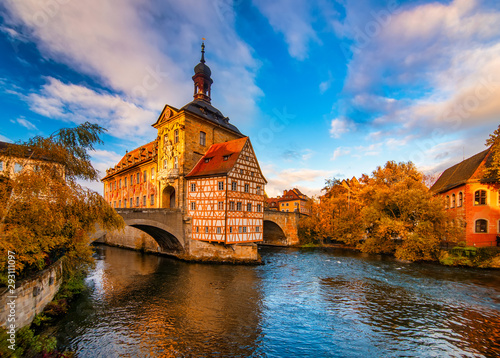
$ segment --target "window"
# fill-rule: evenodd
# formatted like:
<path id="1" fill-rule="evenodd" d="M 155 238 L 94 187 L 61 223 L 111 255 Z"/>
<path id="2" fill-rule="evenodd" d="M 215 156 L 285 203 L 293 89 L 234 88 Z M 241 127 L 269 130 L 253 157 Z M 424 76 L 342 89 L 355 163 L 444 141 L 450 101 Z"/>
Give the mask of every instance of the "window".
<path id="1" fill-rule="evenodd" d="M 235 209 L 235 203 L 234 201 L 230 201 L 229 204 L 229 209 L 230 211 L 234 211 Z"/>
<path id="2" fill-rule="evenodd" d="M 213 158 L 212 157 L 209 157 L 205 158 L 204 162 L 205 160 L 205 163 L 211 162 L 209 161 Z"/>
<path id="3" fill-rule="evenodd" d="M 450 199 L 449 195 L 447 195 L 445 201 L 445 209 L 449 209 L 450 203 Z"/>
<path id="4" fill-rule="evenodd" d="M 200 131 L 200 145 L 205 146 L 206 144 L 206 133 L 202 131 Z"/>
<path id="5" fill-rule="evenodd" d="M 15 163 L 14 168 L 14 172 L 16 173 L 20 172 L 23 168 L 23 165 L 18 163 Z"/>
<path id="6" fill-rule="evenodd" d="M 240 174 L 243 174 L 244 170 L 243 172 L 243 169 L 240 169 Z"/>
<path id="7" fill-rule="evenodd" d="M 196 229 L 196 233 L 199 233 L 199 228 L 197 225 Z"/>
<path id="8" fill-rule="evenodd" d="M 140 173 L 137 173 L 136 178 L 136 183 L 139 184 L 140 182 Z"/>
<path id="9" fill-rule="evenodd" d="M 456 195 L 454 194 L 452 194 L 451 199 L 451 208 L 455 208 L 456 202 Z"/>
<path id="10" fill-rule="evenodd" d="M 130 206 L 132 209 L 133 205 L 133 200 L 134 199 L 130 198 Z"/>
<path id="11" fill-rule="evenodd" d="M 249 192 L 249 184 L 244 184 L 244 192 L 247 193 Z"/>
<path id="12" fill-rule="evenodd" d="M 194 210 L 192 211 L 196 210 L 196 202 L 192 201 L 194 202 L 191 202 L 191 210 Z"/>
<path id="13" fill-rule="evenodd" d="M 120 178 L 119 183 L 119 188 L 121 189 L 122 184 L 122 180 Z"/>
<path id="14" fill-rule="evenodd" d="M 240 227 L 242 226 L 238 227 L 238 232 L 241 233 L 242 233 L 242 227 Z"/>
<path id="15" fill-rule="evenodd" d="M 250 212 L 252 211 L 252 204 L 251 203 L 247 203 L 247 211 Z"/>
<path id="16" fill-rule="evenodd" d="M 147 180 L 147 171 L 144 171 L 143 174 L 143 182 L 146 182 Z"/>
<path id="17" fill-rule="evenodd" d="M 178 143 L 179 141 L 179 131 L 177 128 L 174 132 L 174 143 Z"/>
<path id="18" fill-rule="evenodd" d="M 241 202 L 237 202 L 237 211 L 242 211 L 242 203 Z"/>
<path id="19" fill-rule="evenodd" d="M 224 210 L 224 202 L 220 201 L 218 203 L 218 210 Z"/>
<path id="20" fill-rule="evenodd" d="M 174 158 L 174 169 L 178 169 L 178 158 L 176 155 Z"/>
<path id="21" fill-rule="evenodd" d="M 261 208 L 261 204 L 257 204 L 257 212 L 261 212 L 262 206 Z"/>
<path id="22" fill-rule="evenodd" d="M 224 188 L 224 182 L 220 181 L 218 183 L 218 190 L 223 190 Z"/>
<path id="23" fill-rule="evenodd" d="M 289 206 L 289 203 L 287 201 L 286 206 Z"/>
<path id="24" fill-rule="evenodd" d="M 151 180 L 154 180 L 155 176 L 155 168 L 151 168 Z"/>
<path id="25" fill-rule="evenodd" d="M 486 205 L 486 191 L 484 190 L 478 190 L 475 192 L 474 205 Z"/>
<path id="26" fill-rule="evenodd" d="M 118 207 L 121 208 L 121 200 L 119 200 L 118 203 Z"/>
<path id="27" fill-rule="evenodd" d="M 256 188 L 256 194 L 259 195 L 261 194 L 261 188 L 262 187 L 258 186 Z"/>
<path id="28" fill-rule="evenodd" d="M 217 234 L 221 234 L 221 227 L 216 227 L 216 232 Z"/>
<path id="29" fill-rule="evenodd" d="M 229 229 L 229 233 L 232 233 L 233 231 L 232 226 L 230 226 Z"/>
<path id="30" fill-rule="evenodd" d="M 191 192 L 195 192 L 196 190 L 196 183 L 191 183 Z"/>
<path id="31" fill-rule="evenodd" d="M 458 205 L 456 206 L 460 207 L 462 206 L 463 198 L 463 193 L 461 192 L 459 192 L 458 197 Z"/>
<path id="32" fill-rule="evenodd" d="M 127 177 L 125 177 L 124 180 L 124 187 L 127 187 Z"/>
<path id="33" fill-rule="evenodd" d="M 136 207 L 139 207 L 139 197 L 136 197 Z"/>
<path id="34" fill-rule="evenodd" d="M 163 169 L 167 169 L 168 167 L 168 163 L 167 159 L 164 159 L 163 162 Z"/>
<path id="35" fill-rule="evenodd" d="M 124 199 L 124 208 L 127 208 L 127 199 Z"/>
<path id="36" fill-rule="evenodd" d="M 4 162 L 2 161 L 0 161 L 0 171 L 3 171 L 4 169 Z"/>
<path id="37" fill-rule="evenodd" d="M 115 209 L 116 207 L 116 201 L 114 201 L 114 205 L 113 205 Z"/>
<path id="38" fill-rule="evenodd" d="M 154 194 L 151 194 L 150 199 L 150 205 L 153 206 L 154 206 L 155 203 L 154 198 Z"/>
<path id="39" fill-rule="evenodd" d="M 231 190 L 236 191 L 237 189 L 237 182 L 235 181 L 234 180 L 231 184 Z"/>
<path id="40" fill-rule="evenodd" d="M 223 158 L 224 161 L 227 161 L 229 159 L 229 155 L 224 155 Z"/>
<path id="41" fill-rule="evenodd" d="M 246 233 L 247 232 L 247 228 L 245 225 L 243 228 L 243 233 Z"/>
<path id="42" fill-rule="evenodd" d="M 131 175 L 130 178 L 130 185 L 134 184 L 133 183 L 133 175 Z"/>
<path id="43" fill-rule="evenodd" d="M 205 227 L 205 233 L 208 233 L 209 232 L 209 228 L 207 227 Z"/>
<path id="44" fill-rule="evenodd" d="M 255 227 L 255 232 L 260 232 L 260 227 L 258 226 Z"/>
<path id="45" fill-rule="evenodd" d="M 146 206 L 146 203 L 147 199 L 145 195 L 143 197 L 143 206 Z"/>
<path id="46" fill-rule="evenodd" d="M 475 232 L 478 233 L 487 233 L 487 220 L 482 219 L 478 219 L 475 223 Z"/>

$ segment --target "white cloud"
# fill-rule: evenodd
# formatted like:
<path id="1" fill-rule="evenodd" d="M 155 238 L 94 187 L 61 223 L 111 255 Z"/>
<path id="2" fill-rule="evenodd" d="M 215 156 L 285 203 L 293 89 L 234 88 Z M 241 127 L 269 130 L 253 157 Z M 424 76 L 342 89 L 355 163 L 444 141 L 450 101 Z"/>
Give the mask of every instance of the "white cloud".
<path id="1" fill-rule="evenodd" d="M 336 148 L 331 159 L 332 161 L 338 159 L 339 157 L 347 155 L 351 153 L 351 149 L 349 148 L 337 147 L 339 148 Z"/>
<path id="2" fill-rule="evenodd" d="M 234 27 L 234 14 L 229 8 L 213 6 L 211 2 L 188 1 L 156 1 L 138 2 L 131 0 L 121 1 L 118 7 L 116 3 L 97 0 L 79 1 L 55 1 L 48 4 L 35 0 L 5 2 L 5 6 L 9 12 L 7 23 L 8 28 L 23 28 L 23 34 L 29 34 L 31 40 L 35 42 L 44 57 L 65 64 L 78 71 L 89 75 L 111 90 L 121 94 L 126 101 L 159 113 L 166 102 L 177 107 L 184 105 L 192 99 L 192 80 L 193 68 L 199 60 L 201 36 L 207 37 L 207 63 L 212 69 L 214 83 L 212 92 L 215 106 L 224 109 L 224 114 L 235 120 L 252 118 L 256 110 L 256 100 L 263 94 L 254 81 L 259 64 L 254 58 L 251 48 L 239 39 Z M 246 91 L 233 91 L 235 82 Z"/>
<path id="3" fill-rule="evenodd" d="M 37 127 L 29 121 L 27 120 L 23 117 L 20 117 L 15 120 L 12 120 L 11 122 L 20 124 L 20 125 L 29 130 L 37 130 Z"/>
<path id="4" fill-rule="evenodd" d="M 334 138 L 340 138 L 343 134 L 347 133 L 352 130 L 355 126 L 353 122 L 347 119 L 343 118 L 336 118 L 331 121 L 330 134 L 330 136 Z"/>
<path id="5" fill-rule="evenodd" d="M 83 86 L 71 84 L 65 84 L 58 80 L 48 77 L 48 83 L 43 86 L 40 93 L 32 93 L 27 97 L 32 111 L 47 117 L 78 124 L 88 121 L 99 124 L 108 130 L 109 135 L 134 141 L 149 140 L 154 137 L 154 130 L 148 124 L 152 124 L 157 119 L 158 113 L 137 106 L 122 99 L 118 96 L 104 93 L 100 93 Z"/>
<path id="6" fill-rule="evenodd" d="M 276 32 L 282 33 L 288 46 L 289 55 L 299 60 L 305 60 L 308 56 L 310 42 L 318 43 L 319 41 L 315 31 L 312 26 L 311 3 L 305 0 L 279 0 L 275 1 L 259 0 L 253 0 L 254 4 L 264 16 L 266 16 L 270 24 Z"/>
<path id="7" fill-rule="evenodd" d="M 323 170 L 299 168 L 289 168 L 276 172 L 273 167 L 267 166 L 263 167 L 267 169 L 264 172 L 268 181 L 266 188 L 266 193 L 271 197 L 281 195 L 283 190 L 297 187 L 307 195 L 316 195 L 324 185 L 325 180 L 333 175 L 334 171 L 332 170 Z"/>
<path id="8" fill-rule="evenodd" d="M 1 134 L 0 135 L 0 141 L 12 143 L 13 141 L 9 138 Z"/>

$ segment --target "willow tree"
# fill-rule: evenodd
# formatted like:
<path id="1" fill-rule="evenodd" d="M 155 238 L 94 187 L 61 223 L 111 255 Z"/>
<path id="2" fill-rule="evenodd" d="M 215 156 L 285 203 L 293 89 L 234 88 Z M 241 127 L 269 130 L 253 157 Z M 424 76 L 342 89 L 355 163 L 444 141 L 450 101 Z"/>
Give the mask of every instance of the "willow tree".
<path id="1" fill-rule="evenodd" d="M 92 262 L 92 252 L 90 246 L 90 235 L 95 229 L 96 223 L 106 230 L 123 227 L 123 221 L 108 204 L 101 195 L 77 183 L 78 179 L 98 181 L 98 173 L 91 163 L 89 152 L 94 150 L 94 145 L 102 143 L 100 136 L 105 130 L 96 124 L 85 123 L 75 128 L 60 129 L 48 137 L 37 136 L 23 143 L 9 145 L 0 152 L 5 168 L 12 168 L 14 162 L 22 169 L 17 172 L 5 169 L 0 177 L 0 200 L 3 204 L 0 209 L 0 271 L 5 272 L 7 252 L 16 252 L 16 272 L 21 275 L 42 269 L 62 256 L 66 256 L 66 267 L 78 267 Z"/>

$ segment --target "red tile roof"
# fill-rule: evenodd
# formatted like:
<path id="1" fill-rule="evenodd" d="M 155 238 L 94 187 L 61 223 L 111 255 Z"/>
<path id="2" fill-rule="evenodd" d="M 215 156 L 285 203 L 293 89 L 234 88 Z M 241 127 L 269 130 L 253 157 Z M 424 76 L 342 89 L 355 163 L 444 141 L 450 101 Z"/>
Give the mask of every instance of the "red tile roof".
<path id="1" fill-rule="evenodd" d="M 107 170 L 107 174 L 102 180 L 106 179 L 114 175 L 119 173 L 123 170 L 128 169 L 133 166 L 144 163 L 152 159 L 156 150 L 156 140 L 155 140 L 131 151 L 127 153 L 123 157 L 114 167 Z"/>
<path id="2" fill-rule="evenodd" d="M 244 137 L 242 138 L 222 143 L 213 144 L 186 177 L 186 178 L 193 177 L 208 176 L 225 175 L 233 168 L 239 155 L 247 141 L 249 137 Z M 227 160 L 224 160 L 224 156 L 228 156 Z"/>

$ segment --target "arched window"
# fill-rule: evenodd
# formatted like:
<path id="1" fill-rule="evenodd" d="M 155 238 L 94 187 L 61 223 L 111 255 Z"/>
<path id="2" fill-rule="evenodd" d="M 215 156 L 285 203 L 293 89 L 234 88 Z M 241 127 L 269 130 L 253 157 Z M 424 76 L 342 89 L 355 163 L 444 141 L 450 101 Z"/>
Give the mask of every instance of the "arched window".
<path id="1" fill-rule="evenodd" d="M 456 204 L 456 195 L 454 194 L 452 194 L 451 199 L 451 208 L 455 208 Z"/>
<path id="2" fill-rule="evenodd" d="M 486 205 L 486 198 L 487 192 L 484 190 L 478 190 L 475 192 L 474 199 L 474 205 Z"/>
<path id="3" fill-rule="evenodd" d="M 488 224 L 487 220 L 483 219 L 477 219 L 475 223 L 475 232 L 478 233 L 487 233 Z"/>
<path id="4" fill-rule="evenodd" d="M 461 192 L 459 192 L 458 199 L 458 207 L 461 207 L 462 206 L 463 198 L 463 193 Z"/>
<path id="5" fill-rule="evenodd" d="M 445 208 L 448 209 L 449 209 L 450 205 L 450 197 L 447 195 L 446 197 Z"/>

